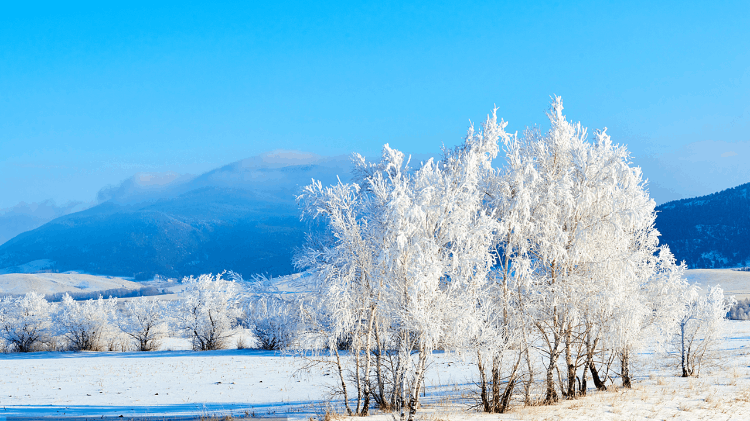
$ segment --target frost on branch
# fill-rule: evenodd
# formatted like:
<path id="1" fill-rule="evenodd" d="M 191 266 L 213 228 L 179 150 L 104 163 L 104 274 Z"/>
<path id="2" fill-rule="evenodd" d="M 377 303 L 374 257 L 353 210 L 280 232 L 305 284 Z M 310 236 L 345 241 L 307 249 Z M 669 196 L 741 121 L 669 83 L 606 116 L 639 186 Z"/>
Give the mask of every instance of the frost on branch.
<path id="1" fill-rule="evenodd" d="M 727 318 L 733 320 L 750 320 L 750 299 L 745 299 L 743 300 L 738 300 L 735 305 L 731 307 L 727 315 Z"/>

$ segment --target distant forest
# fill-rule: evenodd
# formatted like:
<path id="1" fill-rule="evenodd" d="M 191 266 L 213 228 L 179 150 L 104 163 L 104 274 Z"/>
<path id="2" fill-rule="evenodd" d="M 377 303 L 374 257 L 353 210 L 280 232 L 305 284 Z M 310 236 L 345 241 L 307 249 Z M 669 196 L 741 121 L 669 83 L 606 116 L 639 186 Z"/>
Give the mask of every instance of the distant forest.
<path id="1" fill-rule="evenodd" d="M 669 202 L 657 207 L 656 227 L 661 233 L 661 243 L 668 244 L 678 261 L 684 260 L 690 268 L 716 268 L 750 266 L 750 182 L 739 186 L 706 196 Z"/>

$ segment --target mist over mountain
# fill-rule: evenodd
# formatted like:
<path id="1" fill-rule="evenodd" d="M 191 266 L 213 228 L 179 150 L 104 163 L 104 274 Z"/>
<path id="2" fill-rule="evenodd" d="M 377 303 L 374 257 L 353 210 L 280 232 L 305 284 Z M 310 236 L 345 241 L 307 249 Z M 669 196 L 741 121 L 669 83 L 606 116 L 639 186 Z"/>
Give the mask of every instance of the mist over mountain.
<path id="1" fill-rule="evenodd" d="M 157 274 L 174 277 L 227 270 L 232 270 L 247 276 L 258 272 L 275 276 L 293 273 L 292 258 L 295 248 L 303 245 L 306 228 L 300 220 L 294 197 L 314 178 L 328 184 L 349 180 L 351 163 L 348 156 L 328 158 L 292 151 L 277 151 L 238 161 L 197 176 L 166 174 L 137 174 L 118 185 L 101 189 L 98 198 L 102 203 L 89 209 L 57 218 L 37 228 L 19 235 L 0 246 L 0 268 L 17 267 L 29 262 L 44 260 L 51 262 L 51 268 L 58 271 L 81 270 L 92 273 L 133 277 L 145 279 Z"/>
<path id="2" fill-rule="evenodd" d="M 750 266 L 750 182 L 706 196 L 668 202 L 657 207 L 658 214 L 655 225 L 662 235 L 660 239 L 661 243 L 668 244 L 678 261 L 684 260 L 690 268 L 726 268 L 744 266 Z"/>
<path id="3" fill-rule="evenodd" d="M 72 202 L 62 205 L 58 205 L 52 200 L 47 200 L 40 203 L 29 203 L 22 202 L 10 208 L 0 210 L 0 245 L 19 234 L 36 228 L 58 217 L 82 210 L 92 206 L 92 203 L 87 204 L 82 202 Z"/>

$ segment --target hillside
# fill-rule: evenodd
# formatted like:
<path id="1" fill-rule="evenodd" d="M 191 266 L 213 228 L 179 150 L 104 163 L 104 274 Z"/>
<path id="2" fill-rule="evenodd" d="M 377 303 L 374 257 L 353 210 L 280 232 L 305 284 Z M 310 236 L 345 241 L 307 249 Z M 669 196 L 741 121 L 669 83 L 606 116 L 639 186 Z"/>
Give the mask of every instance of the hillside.
<path id="1" fill-rule="evenodd" d="M 193 178 L 175 178 L 164 184 L 143 186 L 138 179 L 130 179 L 118 186 L 103 191 L 106 201 L 92 208 L 58 218 L 38 228 L 21 234 L 0 246 L 0 268 L 20 267 L 28 262 L 43 260 L 50 262 L 48 269 L 59 271 L 81 270 L 90 273 L 148 279 L 157 274 L 174 277 L 232 270 L 246 276 L 256 273 L 266 273 L 272 276 L 293 273 L 292 258 L 295 249 L 304 242 L 306 228 L 300 219 L 294 196 L 313 178 L 321 179 L 324 184 L 334 183 L 339 175 L 345 181 L 349 175 L 349 162 L 347 157 L 325 158 L 310 156 L 288 158 L 277 154 L 251 158 L 233 163 Z"/>
<path id="2" fill-rule="evenodd" d="M 706 196 L 669 202 L 657 207 L 658 214 L 655 225 L 662 235 L 661 242 L 669 245 L 678 261 L 684 260 L 690 268 L 713 268 L 750 266 L 750 182 L 742 185 Z"/>
<path id="3" fill-rule="evenodd" d="M 32 291 L 41 294 L 72 293 L 91 292 L 121 288 L 133 290 L 141 288 L 141 284 L 120 278 L 112 277 L 101 277 L 78 273 L 50 273 L 22 274 L 16 273 L 14 274 L 0 274 L 0 296 L 7 294 L 21 295 Z"/>

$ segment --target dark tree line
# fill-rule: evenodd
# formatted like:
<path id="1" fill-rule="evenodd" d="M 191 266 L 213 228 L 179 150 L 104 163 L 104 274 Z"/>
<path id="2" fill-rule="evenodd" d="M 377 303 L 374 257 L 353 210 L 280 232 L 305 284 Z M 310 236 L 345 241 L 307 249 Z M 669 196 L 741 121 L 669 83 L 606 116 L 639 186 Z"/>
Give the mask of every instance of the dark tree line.
<path id="1" fill-rule="evenodd" d="M 742 185 L 706 196 L 669 202 L 657 207 L 656 227 L 661 234 L 661 243 L 668 244 L 678 262 L 684 260 L 689 268 L 714 268 L 750 266 L 750 182 Z"/>

